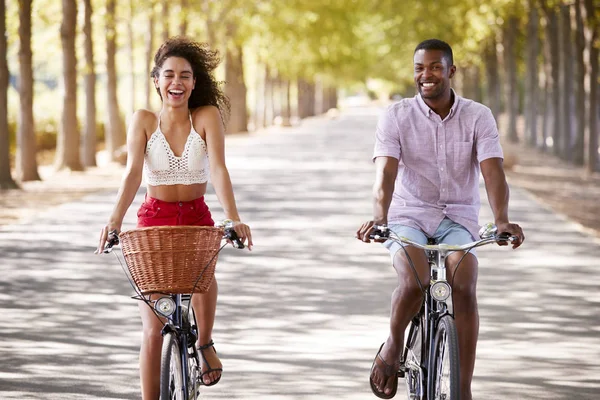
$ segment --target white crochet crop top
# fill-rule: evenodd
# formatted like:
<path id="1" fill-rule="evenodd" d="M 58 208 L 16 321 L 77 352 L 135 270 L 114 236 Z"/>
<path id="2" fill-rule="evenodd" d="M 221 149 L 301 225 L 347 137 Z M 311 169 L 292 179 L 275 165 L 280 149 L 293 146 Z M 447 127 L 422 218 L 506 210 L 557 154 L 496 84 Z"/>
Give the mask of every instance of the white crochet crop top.
<path id="1" fill-rule="evenodd" d="M 185 185 L 204 183 L 208 181 L 209 173 L 209 168 L 207 148 L 205 141 L 202 138 L 195 130 L 193 126 L 190 113 L 190 119 L 191 129 L 184 147 L 184 149 L 180 157 L 175 156 L 166 138 L 160 128 L 160 114 L 158 120 L 158 125 L 156 130 L 151 136 L 147 143 L 144 161 L 144 174 L 146 183 L 153 186 L 182 184 Z"/>

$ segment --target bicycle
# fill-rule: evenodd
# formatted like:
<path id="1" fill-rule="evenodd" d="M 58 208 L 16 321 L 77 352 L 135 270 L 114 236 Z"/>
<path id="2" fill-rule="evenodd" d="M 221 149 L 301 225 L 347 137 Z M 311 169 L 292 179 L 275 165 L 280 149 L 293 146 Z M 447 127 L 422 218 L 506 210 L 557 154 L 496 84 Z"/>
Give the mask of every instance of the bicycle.
<path id="1" fill-rule="evenodd" d="M 238 250 L 245 247 L 236 234 L 231 221 L 225 221 L 213 227 L 160 227 L 136 229 L 119 234 L 115 231 L 110 232 L 108 240 L 103 252 L 109 254 L 116 245 L 121 244 L 127 269 L 123 267 L 121 260 L 117 257 L 125 274 L 137 294 L 131 298 L 143 301 L 151 308 L 159 319 L 164 318 L 164 326 L 162 330 L 163 342 L 161 354 L 160 385 L 160 400 L 196 400 L 202 385 L 202 378 L 199 349 L 195 346 L 199 334 L 194 312 L 191 306 L 191 300 L 194 293 L 206 291 L 214 274 L 214 268 L 218 254 L 229 242 Z M 148 271 L 153 262 L 155 270 L 160 261 L 150 259 L 142 260 L 138 255 L 151 252 L 163 254 L 170 252 L 155 248 L 161 246 L 161 241 L 154 241 L 151 251 L 139 248 L 144 246 L 134 242 L 143 236 L 134 236 L 141 233 L 159 232 L 176 229 L 185 235 L 187 230 L 197 233 L 199 238 L 207 237 L 208 251 L 213 254 L 204 254 L 204 260 L 209 259 L 201 270 L 197 277 L 189 276 L 186 269 L 183 274 L 187 276 L 184 281 L 156 282 L 156 276 L 141 276 Z M 198 268 L 199 261 L 197 257 L 191 256 L 192 260 Z M 227 243 L 220 246 L 221 239 L 227 239 Z M 126 255 L 126 247 L 133 249 Z M 160 297 L 152 299 L 157 293 Z M 136 263 L 140 264 L 138 271 Z"/>
<path id="2" fill-rule="evenodd" d="M 386 239 L 397 241 L 402 247 L 424 295 L 424 300 L 420 310 L 409 325 L 397 377 L 406 379 L 407 394 L 410 400 L 459 400 L 459 365 L 458 342 L 452 304 L 452 289 L 446 278 L 446 258 L 451 252 L 465 251 L 457 264 L 457 268 L 468 252 L 474 248 L 497 242 L 513 242 L 519 238 L 502 233 L 498 234 L 496 225 L 490 223 L 483 226 L 479 233 L 481 239 L 461 246 L 451 245 L 441 243 L 424 245 L 396 235 L 385 225 L 376 225 L 369 238 L 377 240 Z M 425 250 L 430 268 L 430 283 L 428 288 L 424 289 L 419 279 L 414 265 L 405 248 L 406 244 Z"/>

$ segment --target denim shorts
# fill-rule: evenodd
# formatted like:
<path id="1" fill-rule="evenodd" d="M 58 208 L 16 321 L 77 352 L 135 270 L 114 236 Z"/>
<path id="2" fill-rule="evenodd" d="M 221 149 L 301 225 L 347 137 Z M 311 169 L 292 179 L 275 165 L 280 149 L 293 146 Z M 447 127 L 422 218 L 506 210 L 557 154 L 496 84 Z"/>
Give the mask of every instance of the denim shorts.
<path id="1" fill-rule="evenodd" d="M 436 243 L 443 243 L 451 245 L 462 245 L 473 242 L 474 239 L 469 231 L 463 226 L 453 221 L 446 217 L 441 222 L 433 236 L 430 237 L 420 230 L 409 226 L 398 224 L 392 224 L 388 225 L 389 229 L 393 231 L 397 236 L 401 236 L 421 244 L 427 244 L 429 238 L 434 239 Z M 393 261 L 396 252 L 402 248 L 399 242 L 388 240 L 382 244 L 388 249 Z M 470 253 L 476 256 L 475 249 L 471 249 Z"/>

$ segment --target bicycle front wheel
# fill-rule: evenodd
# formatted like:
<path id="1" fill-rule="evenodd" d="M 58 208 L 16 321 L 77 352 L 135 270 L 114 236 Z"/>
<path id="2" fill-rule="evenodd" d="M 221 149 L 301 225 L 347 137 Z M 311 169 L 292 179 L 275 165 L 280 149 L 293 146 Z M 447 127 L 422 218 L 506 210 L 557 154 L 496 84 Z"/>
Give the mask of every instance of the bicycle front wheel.
<path id="1" fill-rule="evenodd" d="M 439 322 L 435 338 L 433 353 L 430 360 L 429 374 L 428 397 L 429 400 L 459 400 L 459 364 L 458 341 L 456 328 L 454 319 L 450 316 L 446 314 Z"/>
<path id="2" fill-rule="evenodd" d="M 160 400 L 185 400 L 183 388 L 183 376 L 180 347 L 176 333 L 170 332 L 163 337 L 163 341 L 161 363 L 160 388 Z"/>

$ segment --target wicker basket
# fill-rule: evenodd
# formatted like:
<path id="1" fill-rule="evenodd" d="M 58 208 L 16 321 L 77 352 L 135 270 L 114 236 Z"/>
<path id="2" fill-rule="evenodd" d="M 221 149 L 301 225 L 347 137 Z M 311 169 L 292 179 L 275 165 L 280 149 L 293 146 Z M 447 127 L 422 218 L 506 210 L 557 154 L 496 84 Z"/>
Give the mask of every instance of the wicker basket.
<path id="1" fill-rule="evenodd" d="M 223 235 L 223 230 L 219 228 L 200 226 L 162 226 L 158 227 L 141 228 L 122 232 L 119 236 L 124 257 L 131 276 L 142 294 L 159 293 L 203 293 L 207 291 L 213 279 L 218 252 Z M 201 279 L 195 284 L 201 273 Z"/>

